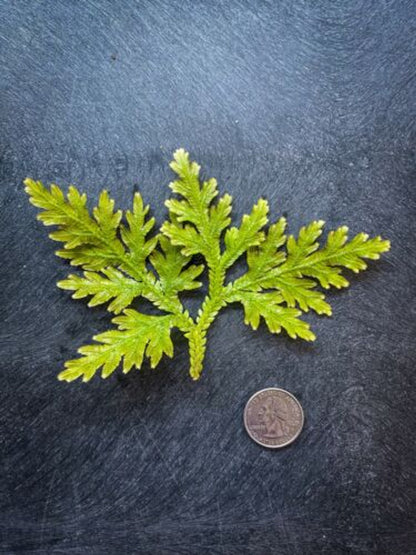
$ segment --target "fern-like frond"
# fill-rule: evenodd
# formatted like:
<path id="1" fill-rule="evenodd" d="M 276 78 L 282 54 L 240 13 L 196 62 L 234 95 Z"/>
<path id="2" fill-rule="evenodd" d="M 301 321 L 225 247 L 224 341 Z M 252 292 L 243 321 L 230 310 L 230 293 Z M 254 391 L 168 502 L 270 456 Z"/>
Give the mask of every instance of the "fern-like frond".
<path id="1" fill-rule="evenodd" d="M 161 230 L 174 245 L 181 247 L 182 253 L 187 256 L 198 254 L 202 254 L 211 268 L 219 263 L 220 254 L 219 239 L 223 230 L 230 224 L 231 202 L 231 196 L 226 194 L 215 204 L 211 204 L 218 194 L 216 179 L 209 179 L 201 184 L 199 180 L 199 165 L 189 160 L 189 154 L 181 148 L 174 153 L 174 160 L 170 165 L 180 178 L 169 185 L 172 191 L 181 196 L 181 200 L 175 198 L 169 199 L 165 203 L 169 210 L 170 220 L 163 224 Z"/>
<path id="2" fill-rule="evenodd" d="M 185 256 L 178 247 L 174 246 L 165 236 L 160 236 L 159 241 L 162 251 L 154 250 L 149 260 L 157 272 L 164 294 L 169 297 L 176 296 L 180 291 L 191 290 L 201 287 L 202 283 L 195 279 L 201 274 L 204 269 L 203 265 L 188 265 L 192 257 Z"/>
<path id="3" fill-rule="evenodd" d="M 208 252 L 208 246 L 204 240 L 204 239 L 192 225 L 182 225 L 176 222 L 165 222 L 161 228 L 162 233 L 167 237 L 168 237 L 172 245 L 180 247 L 182 254 L 187 257 L 198 254 L 202 254 L 206 255 Z"/>
<path id="4" fill-rule="evenodd" d="M 173 347 L 170 335 L 173 326 L 183 332 L 189 343 L 191 378 L 198 379 L 202 373 L 208 329 L 221 309 L 229 303 L 239 302 L 244 310 L 245 323 L 256 330 L 263 319 L 269 331 L 275 334 L 285 330 L 290 337 L 313 341 L 315 337 L 308 324 L 299 318 L 301 311 L 330 315 L 331 309 L 321 288 L 349 286 L 344 270 L 359 272 L 367 267 L 367 260 L 375 260 L 391 246 L 388 241 L 361 232 L 348 241 L 348 228 L 344 226 L 329 232 L 326 242 L 319 244 L 325 222 L 319 220 L 301 228 L 297 236 L 286 234 L 286 220 L 281 218 L 267 228 L 269 207 L 267 201 L 260 198 L 249 214 L 244 215 L 239 226 L 231 226 L 232 197 L 228 194 L 218 197 L 217 181 L 213 178 L 200 182 L 200 167 L 184 149 L 178 149 L 170 166 L 178 178 L 169 184 L 174 196 L 165 202 L 170 216 L 162 225 L 159 233 L 152 233 L 155 223 L 139 192 L 134 195 L 132 211 L 126 211 L 125 222 L 106 191 L 101 192 L 97 206 L 90 213 L 87 207 L 87 197 L 71 185 L 66 196 L 56 184 L 46 189 L 39 180 L 25 179 L 26 190 L 32 203 L 42 210 L 38 217 L 45 225 L 54 225 L 58 228 L 49 235 L 64 244 L 57 254 L 84 270 L 83 275 L 71 275 L 58 283 L 59 287 L 72 291 L 74 298 L 90 297 L 89 306 L 107 303 L 109 312 L 124 313 L 112 320 L 118 327 L 94 337 L 96 343 L 79 348 L 80 358 L 68 361 L 59 379 L 71 381 L 79 377 L 87 381 L 100 369 L 103 377 L 108 377 L 120 363 L 126 373 L 133 367 L 141 368 L 144 356 L 149 358 L 152 367 L 156 366 L 163 355 L 172 356 Z M 194 254 L 205 259 L 208 276 L 208 292 L 194 320 L 184 308 L 179 293 L 199 288 L 204 265 L 192 263 Z M 128 308 L 136 297 L 143 297 L 163 312 L 158 316 L 148 316 Z M 226 271 L 246 252 L 247 258 L 247 271 L 232 283 L 226 283 Z"/>
<path id="5" fill-rule="evenodd" d="M 154 217 L 148 218 L 149 206 L 145 206 L 140 193 L 136 192 L 133 201 L 133 207 L 132 211 L 127 210 L 126 214 L 127 226 L 122 225 L 120 229 L 122 239 L 128 250 L 127 254 L 127 258 L 132 265 L 141 271 L 145 271 L 145 261 L 156 247 L 158 240 L 157 236 L 150 238 L 147 237 L 154 226 L 155 222 Z"/>
<path id="6" fill-rule="evenodd" d="M 380 254 L 390 249 L 390 242 L 382 239 L 378 236 L 370 239 L 366 233 L 360 233 L 348 241 L 348 229 L 345 225 L 336 230 L 329 232 L 327 241 L 324 247 L 318 251 L 319 245 L 315 242 L 306 247 L 299 247 L 299 242 L 292 237 L 290 251 L 288 239 L 288 255 L 286 260 L 275 274 L 282 277 L 289 275 L 300 277 L 306 276 L 317 280 L 323 288 L 327 289 L 332 286 L 339 288 L 348 286 L 349 282 L 342 274 L 342 270 L 345 268 L 356 273 L 367 268 L 366 259 L 378 260 Z"/>
<path id="7" fill-rule="evenodd" d="M 109 267 L 104 269 L 100 273 L 88 271 L 84 272 L 84 277 L 72 274 L 57 283 L 58 287 L 68 290 L 74 291 L 72 298 L 78 299 L 92 296 L 87 305 L 91 307 L 111 301 L 108 306 L 108 310 L 117 314 L 132 303 L 133 299 L 142 295 L 143 291 L 143 284 L 130 278 L 121 272 L 113 268 Z"/>
<path id="8" fill-rule="evenodd" d="M 170 332 L 174 322 L 172 316 L 151 316 L 142 314 L 132 309 L 126 309 L 123 315 L 112 319 L 118 328 L 97 335 L 92 338 L 98 343 L 80 347 L 79 352 L 82 356 L 76 359 L 70 360 L 65 364 L 65 370 L 59 374 L 59 380 L 72 381 L 80 377 L 85 382 L 89 381 L 98 370 L 102 368 L 101 376 L 105 378 L 112 374 L 122 361 L 123 367 L 123 372 L 127 373 L 134 367 L 140 369 L 145 356 L 149 358 L 152 369 L 156 367 L 165 353 L 169 357 L 173 357 L 173 346 L 170 336 Z"/>
<path id="9" fill-rule="evenodd" d="M 310 329 L 309 324 L 299 319 L 301 311 L 293 308 L 289 308 L 283 305 L 284 299 L 279 293 L 273 292 L 260 293 L 256 292 L 243 291 L 235 296 L 234 300 L 241 302 L 244 308 L 245 318 L 245 323 L 251 326 L 255 331 L 258 327 L 262 316 L 269 330 L 273 333 L 280 333 L 282 328 L 286 331 L 291 338 L 299 337 L 308 341 L 313 341 L 316 337 Z"/>
<path id="10" fill-rule="evenodd" d="M 231 221 L 230 215 L 232 208 L 232 198 L 229 194 L 225 194 L 220 198 L 216 204 L 210 207 L 209 216 L 209 232 L 214 240 L 218 241 L 223 231 L 230 225 Z"/>
<path id="11" fill-rule="evenodd" d="M 314 280 L 295 277 L 290 275 L 276 276 L 263 283 L 265 288 L 276 289 L 280 292 L 284 300 L 289 307 L 299 306 L 300 309 L 306 312 L 310 309 L 321 315 L 326 315 L 330 316 L 332 312 L 331 306 L 324 300 L 325 296 L 322 292 L 315 290 L 317 284 Z"/>
<path id="12" fill-rule="evenodd" d="M 320 235 L 324 222 L 314 222 L 309 226 L 301 230 L 297 242 L 292 235 L 288 240 L 288 255 L 286 260 L 280 267 L 277 275 L 284 275 L 289 274 L 301 277 L 305 276 L 317 279 L 322 287 L 327 289 L 331 286 L 338 288 L 345 287 L 350 284 L 341 273 L 343 267 L 356 273 L 367 268 L 366 259 L 377 260 L 381 253 L 388 251 L 390 247 L 390 242 L 378 236 L 370 239 L 366 233 L 360 233 L 348 242 L 348 227 L 344 226 L 329 232 L 326 244 L 321 250 L 315 239 Z"/>
<path id="13" fill-rule="evenodd" d="M 344 226 L 329 233 L 325 246 L 320 249 L 318 239 L 322 233 L 324 221 L 316 221 L 301 229 L 297 239 L 292 234 L 287 240 L 283 234 L 285 223 L 283 219 L 271 227 L 265 239 L 258 247 L 249 250 L 247 254 L 248 271 L 233 283 L 233 289 L 253 291 L 276 289 L 289 307 L 299 306 L 306 313 L 310 308 L 319 314 L 331 315 L 331 306 L 324 300 L 326 296 L 315 288 L 319 285 L 326 289 L 332 286 L 339 288 L 348 286 L 350 282 L 341 274 L 344 268 L 357 272 L 366 268 L 365 258 L 376 259 L 391 246 L 389 242 L 377 237 L 369 240 L 368 235 L 361 233 L 347 243 L 348 228 Z M 286 244 L 286 251 L 280 250 Z"/>
<path id="14" fill-rule="evenodd" d="M 269 277 L 275 269 L 283 263 L 286 258 L 286 253 L 282 250 L 278 250 L 286 243 L 286 237 L 284 234 L 286 226 L 286 219 L 282 217 L 279 221 L 271 225 L 267 231 L 263 240 L 259 245 L 248 248 L 247 253 L 247 259 L 248 271 L 235 282 L 236 289 L 247 289 L 255 291 L 261 290 L 263 281 Z"/>
<path id="15" fill-rule="evenodd" d="M 64 249 L 57 251 L 57 255 L 70 260 L 72 265 L 79 265 L 88 270 L 100 270 L 110 265 L 116 265 L 121 262 L 124 252 L 123 247 L 116 234 L 121 217 L 121 211 L 113 212 L 114 201 L 110 199 L 106 190 L 101 193 L 97 207 L 93 211 L 93 217 L 91 217 L 86 206 L 87 198 L 85 194 L 80 194 L 76 187 L 70 186 L 66 197 L 57 185 L 51 185 L 49 190 L 43 186 L 41 182 L 30 179 L 25 180 L 26 191 L 30 197 L 30 202 L 43 210 L 37 217 L 47 226 L 54 225 L 58 226 L 58 230 L 49 234 L 52 239 L 64 243 Z"/>
<path id="16" fill-rule="evenodd" d="M 254 206 L 251 213 L 243 216 L 241 224 L 239 228 L 233 227 L 227 230 L 225 234 L 225 251 L 222 257 L 222 261 L 225 268 L 229 267 L 245 252 L 251 247 L 258 245 L 264 240 L 265 236 L 261 230 L 267 224 L 269 207 L 267 201 L 263 199 L 260 199 Z"/>

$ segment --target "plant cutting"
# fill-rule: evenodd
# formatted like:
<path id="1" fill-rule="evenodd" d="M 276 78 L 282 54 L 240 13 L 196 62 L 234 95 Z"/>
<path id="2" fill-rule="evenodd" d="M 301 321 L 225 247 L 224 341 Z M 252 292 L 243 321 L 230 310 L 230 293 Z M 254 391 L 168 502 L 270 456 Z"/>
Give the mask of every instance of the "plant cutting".
<path id="1" fill-rule="evenodd" d="M 308 323 L 299 317 L 310 309 L 320 315 L 332 315 L 323 290 L 346 287 L 350 284 L 343 274 L 345 268 L 356 273 L 367 268 L 366 259 L 376 260 L 391 247 L 389 241 L 360 232 L 349 240 L 346 225 L 329 232 L 322 245 L 318 242 L 325 224 L 321 219 L 301 228 L 297 236 L 286 234 L 286 219 L 281 217 L 269 225 L 269 204 L 261 197 L 238 226 L 231 226 L 232 197 L 226 193 L 218 199 L 217 181 L 213 178 L 200 182 L 200 167 L 184 149 L 177 149 L 169 166 L 178 176 L 170 185 L 174 196 L 165 202 L 170 216 L 154 234 L 155 221 L 139 193 L 135 193 L 132 208 L 123 215 L 105 190 L 100 194 L 97 206 L 90 213 L 85 193 L 70 185 L 67 195 L 55 184 L 47 188 L 39 181 L 25 179 L 25 188 L 32 204 L 41 209 L 38 219 L 48 226 L 57 227 L 49 236 L 64 245 L 55 253 L 83 271 L 58 282 L 60 288 L 72 291 L 75 299 L 89 297 L 89 307 L 107 303 L 107 309 L 114 314 L 113 328 L 93 337 L 94 343 L 80 347 L 78 357 L 68 361 L 58 378 L 69 382 L 78 378 L 87 382 L 100 370 L 102 378 L 108 378 L 121 364 L 123 373 L 141 367 L 146 357 L 154 369 L 164 356 L 173 357 L 172 328 L 178 328 L 188 340 L 190 358 L 189 373 L 195 381 L 202 373 L 208 329 L 220 311 L 231 303 L 239 303 L 244 311 L 244 322 L 256 330 L 263 319 L 270 332 L 277 334 L 284 330 L 290 337 L 311 341 L 316 338 Z M 208 276 L 208 291 L 196 316 L 192 317 L 181 301 L 181 293 L 201 287 L 201 275 L 206 267 Z M 227 273 L 241 256 L 246 256 L 247 268 L 244 274 L 232 281 L 227 281 Z M 150 302 L 160 311 L 158 315 L 142 313 L 130 305 L 140 296 Z M 205 262 L 195 264 L 195 255 Z"/>

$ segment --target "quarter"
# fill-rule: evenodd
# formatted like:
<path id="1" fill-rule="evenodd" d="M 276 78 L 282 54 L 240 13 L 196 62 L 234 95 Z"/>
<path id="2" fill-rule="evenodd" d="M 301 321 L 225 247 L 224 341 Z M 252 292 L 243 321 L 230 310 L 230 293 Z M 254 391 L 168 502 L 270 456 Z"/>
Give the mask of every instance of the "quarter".
<path id="1" fill-rule="evenodd" d="M 290 393 L 284 389 L 276 388 L 268 388 L 256 392 L 247 402 L 244 412 L 244 422 L 246 430 L 250 437 L 259 444 L 268 448 L 279 448 L 284 447 L 292 443 L 299 435 L 303 427 L 304 421 L 304 415 L 303 410 L 298 400 Z"/>

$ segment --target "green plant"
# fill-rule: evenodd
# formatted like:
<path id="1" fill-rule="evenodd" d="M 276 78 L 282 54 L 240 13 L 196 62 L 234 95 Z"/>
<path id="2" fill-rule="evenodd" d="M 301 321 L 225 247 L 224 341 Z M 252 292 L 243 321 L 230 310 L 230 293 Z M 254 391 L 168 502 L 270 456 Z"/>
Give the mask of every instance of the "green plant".
<path id="1" fill-rule="evenodd" d="M 199 165 L 190 161 L 188 153 L 179 148 L 170 166 L 179 177 L 169 185 L 177 196 L 166 201 L 170 219 L 164 222 L 158 234 L 150 235 L 156 221 L 148 215 L 149 207 L 144 205 L 140 193 L 135 193 L 132 210 L 126 212 L 124 221 L 120 210 L 114 211 L 114 202 L 104 190 L 91 216 L 86 206 L 87 198 L 71 185 L 66 197 L 57 185 L 51 185 L 49 190 L 39 182 L 28 178 L 24 182 L 32 204 L 43 210 L 37 217 L 46 225 L 55 225 L 59 229 L 50 234 L 51 238 L 65 244 L 56 254 L 84 270 L 83 276 L 72 274 L 58 283 L 59 287 L 73 291 L 73 298 L 90 297 L 89 307 L 109 302 L 108 310 L 119 315 L 112 319 L 116 327 L 93 337 L 96 343 L 79 348 L 81 357 L 68 361 L 58 377 L 62 380 L 71 381 L 79 377 L 88 382 L 101 367 L 103 377 L 108 377 L 122 361 L 124 373 L 135 367 L 140 368 L 145 355 L 154 368 L 164 355 L 173 356 L 171 329 L 175 327 L 184 333 L 189 342 L 191 378 L 198 379 L 202 371 L 207 331 L 220 310 L 230 303 L 242 303 L 246 323 L 256 330 L 262 317 L 269 330 L 277 334 L 283 329 L 292 337 L 312 341 L 316 338 L 308 324 L 299 318 L 301 311 L 330 315 L 331 308 L 317 288 L 344 287 L 350 285 L 341 272 L 343 268 L 358 272 L 367 268 L 364 259 L 376 259 L 390 247 L 389 241 L 359 233 L 351 241 L 347 240 L 348 228 L 344 226 L 329 233 L 325 244 L 320 248 L 318 240 L 323 231 L 324 221 L 315 221 L 301 229 L 297 237 L 285 235 L 286 220 L 281 218 L 267 228 L 269 207 L 266 200 L 260 198 L 249 214 L 243 216 L 240 227 L 230 227 L 231 196 L 226 194 L 213 203 L 218 194 L 216 179 L 210 179 L 200 184 Z M 191 263 L 194 255 L 203 256 L 208 270 L 209 290 L 195 319 L 184 309 L 179 296 L 181 292 L 198 288 L 202 284 L 197 279 L 204 269 L 204 265 Z M 146 315 L 128 307 L 136 297 L 143 297 L 160 309 L 161 315 Z M 226 272 L 245 252 L 247 257 L 247 272 L 232 282 L 226 283 Z"/>

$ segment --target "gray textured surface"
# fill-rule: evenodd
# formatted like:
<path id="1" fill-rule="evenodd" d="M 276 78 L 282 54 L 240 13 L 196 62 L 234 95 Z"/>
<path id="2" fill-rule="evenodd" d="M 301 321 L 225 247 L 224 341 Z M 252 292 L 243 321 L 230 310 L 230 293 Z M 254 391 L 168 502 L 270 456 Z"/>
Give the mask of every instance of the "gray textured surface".
<path id="1" fill-rule="evenodd" d="M 2 2 L 0 41 L 2 62 L 1 219 L 1 447 L 0 544 L 3 553 L 295 554 L 344 553 L 408 554 L 416 552 L 415 408 L 415 159 L 415 4 L 411 1 L 259 2 L 155 2 Z M 138 185 L 160 223 L 170 175 L 167 163 L 176 147 L 184 146 L 235 200 L 237 218 L 261 195 L 268 197 L 274 214 L 286 212 L 293 232 L 313 218 L 324 218 L 330 226 L 347 224 L 353 232 L 381 233 L 392 241 L 392 251 L 343 292 L 330 294 L 334 318 L 308 317 L 319 339 L 311 346 L 244 327 L 240 310 L 224 310 L 210 332 L 205 375 L 198 384 L 188 379 L 186 344 L 179 342 L 175 358 L 157 368 L 84 384 L 61 384 L 54 378 L 65 360 L 94 333 L 107 327 L 109 316 L 101 309 L 91 310 L 54 286 L 68 271 L 25 198 L 21 182 L 28 175 L 65 186 L 73 182 L 95 199 L 104 185 L 125 209 Z M 300 398 L 306 414 L 305 430 L 294 446 L 280 452 L 265 451 L 249 439 L 242 427 L 242 411 L 247 398 L 259 387 L 282 386 Z"/>

